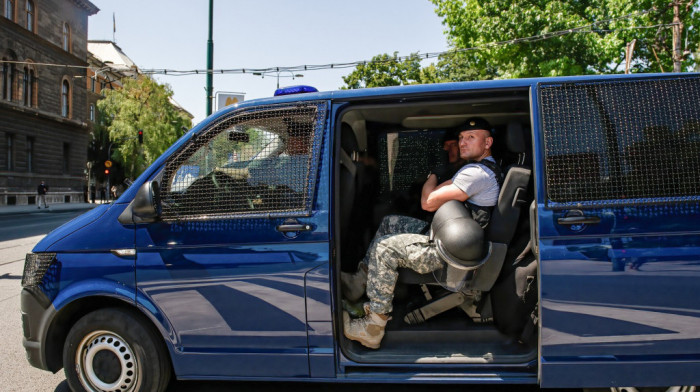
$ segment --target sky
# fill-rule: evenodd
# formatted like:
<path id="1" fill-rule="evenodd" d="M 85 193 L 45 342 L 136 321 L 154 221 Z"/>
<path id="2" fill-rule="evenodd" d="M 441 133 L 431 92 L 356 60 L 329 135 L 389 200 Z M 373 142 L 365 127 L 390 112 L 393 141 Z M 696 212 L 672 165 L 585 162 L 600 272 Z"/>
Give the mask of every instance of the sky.
<path id="1" fill-rule="evenodd" d="M 214 0 L 213 36 L 214 48 L 214 69 L 283 67 L 288 66 L 337 63 L 367 60 L 378 54 L 398 52 L 401 57 L 416 52 L 422 53 L 445 51 L 448 46 L 444 28 L 430 0 Z M 208 22 L 208 0 L 190 0 L 90 0 L 101 10 L 89 18 L 89 40 L 113 40 L 113 14 L 117 24 L 114 39 L 121 49 L 142 69 L 172 69 L 183 70 L 206 69 Z M 173 98 L 194 116 L 193 125 L 206 117 L 206 75 L 181 76 L 155 75 L 156 81 L 170 85 L 174 92 Z M 277 85 L 277 75 L 256 76 L 249 74 L 214 74 L 213 91 L 245 93 L 245 100 L 272 96 Z M 345 84 L 341 78 L 351 72 L 353 68 L 299 72 L 304 76 L 292 79 L 292 72 L 280 72 L 279 86 L 303 84 L 314 86 L 321 91 L 337 90 Z"/>

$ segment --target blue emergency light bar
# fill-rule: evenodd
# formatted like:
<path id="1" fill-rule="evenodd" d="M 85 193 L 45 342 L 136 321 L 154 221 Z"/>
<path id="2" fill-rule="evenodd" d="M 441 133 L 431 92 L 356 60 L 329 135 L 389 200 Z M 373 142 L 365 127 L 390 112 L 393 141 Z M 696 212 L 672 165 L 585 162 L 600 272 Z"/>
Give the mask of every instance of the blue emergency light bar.
<path id="1" fill-rule="evenodd" d="M 314 87 L 306 85 L 298 85 L 296 86 L 292 86 L 280 88 L 275 91 L 274 96 L 278 96 L 287 95 L 307 93 L 318 92 L 318 90 Z"/>

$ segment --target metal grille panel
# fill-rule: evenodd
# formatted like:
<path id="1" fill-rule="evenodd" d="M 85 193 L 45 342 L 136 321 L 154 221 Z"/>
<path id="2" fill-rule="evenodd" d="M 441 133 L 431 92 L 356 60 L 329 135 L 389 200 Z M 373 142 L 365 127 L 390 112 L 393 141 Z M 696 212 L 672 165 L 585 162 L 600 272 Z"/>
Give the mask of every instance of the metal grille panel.
<path id="1" fill-rule="evenodd" d="M 700 200 L 700 94 L 700 77 L 684 78 L 561 84 L 541 87 L 540 93 L 546 162 L 545 170 L 548 206 L 584 206 L 649 204 L 672 201 Z"/>
<path id="2" fill-rule="evenodd" d="M 56 254 L 54 253 L 29 253 L 26 255 L 22 281 L 22 287 L 27 288 L 36 287 L 40 285 L 46 273 L 50 266 L 55 260 Z"/>
<path id="3" fill-rule="evenodd" d="M 315 185 L 326 111 L 325 103 L 313 102 L 293 105 L 259 107 L 234 113 L 214 126 L 200 134 L 169 162 L 163 174 L 162 216 L 165 221 L 179 220 L 224 219 L 260 216 L 277 216 L 309 214 Z"/>

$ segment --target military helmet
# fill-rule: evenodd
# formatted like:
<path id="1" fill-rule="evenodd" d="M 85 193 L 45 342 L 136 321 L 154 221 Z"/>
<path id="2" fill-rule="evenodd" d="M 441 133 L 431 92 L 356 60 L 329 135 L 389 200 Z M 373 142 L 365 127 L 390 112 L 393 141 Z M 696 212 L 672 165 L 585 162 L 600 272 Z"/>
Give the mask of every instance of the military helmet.
<path id="1" fill-rule="evenodd" d="M 463 203 L 455 200 L 451 200 L 444 204 L 436 211 L 431 224 L 431 233 L 439 256 L 449 265 L 462 270 L 474 269 L 481 265 L 484 254 L 484 232 L 480 225 L 472 218 L 471 213 Z"/>

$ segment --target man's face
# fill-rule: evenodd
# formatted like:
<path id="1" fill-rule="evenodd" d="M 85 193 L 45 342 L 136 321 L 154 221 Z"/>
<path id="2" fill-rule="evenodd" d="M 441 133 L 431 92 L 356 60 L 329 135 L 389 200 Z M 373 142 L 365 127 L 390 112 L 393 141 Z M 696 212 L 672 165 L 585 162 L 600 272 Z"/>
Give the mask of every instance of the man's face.
<path id="1" fill-rule="evenodd" d="M 444 142 L 443 149 L 447 152 L 448 158 L 448 163 L 456 163 L 459 159 L 460 153 L 459 142 L 456 140 L 448 140 Z"/>
<path id="2" fill-rule="evenodd" d="M 490 150 L 493 140 L 488 131 L 484 130 L 476 130 L 461 131 L 459 135 L 459 149 L 461 158 L 467 160 L 475 160 L 483 158 L 487 150 Z"/>

